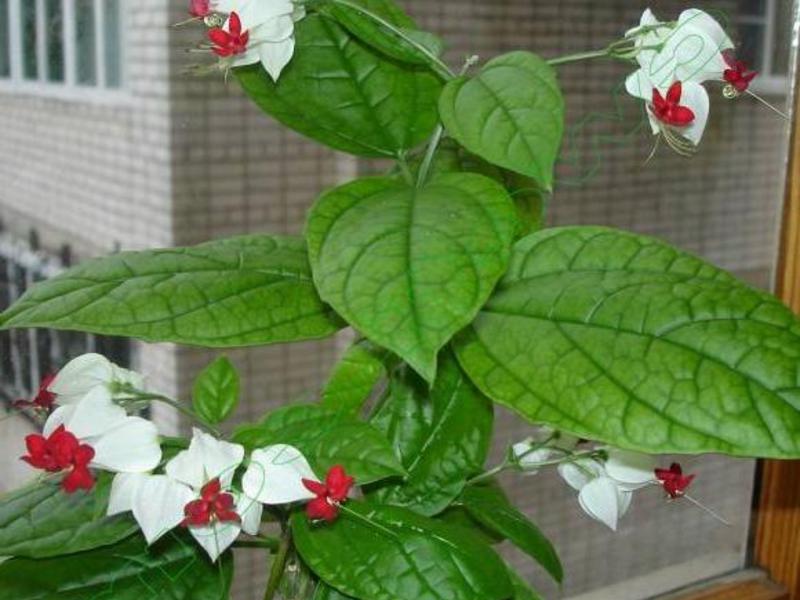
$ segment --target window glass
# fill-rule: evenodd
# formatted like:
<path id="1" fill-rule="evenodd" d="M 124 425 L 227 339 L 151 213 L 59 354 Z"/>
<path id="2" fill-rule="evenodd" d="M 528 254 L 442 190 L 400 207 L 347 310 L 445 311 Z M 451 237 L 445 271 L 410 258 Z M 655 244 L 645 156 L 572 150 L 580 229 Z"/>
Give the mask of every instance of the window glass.
<path id="1" fill-rule="evenodd" d="M 75 15 L 76 81 L 82 85 L 95 85 L 97 81 L 96 50 L 97 38 L 95 27 L 94 4 L 93 0 L 76 0 Z"/>
<path id="2" fill-rule="evenodd" d="M 10 77 L 10 50 L 9 27 L 8 17 L 9 13 L 8 0 L 0 0 L 0 78 L 5 78 Z"/>
<path id="3" fill-rule="evenodd" d="M 774 42 L 772 58 L 772 72 L 774 75 L 785 76 L 789 74 L 789 65 L 791 50 L 791 29 L 785 25 L 792 22 L 792 3 L 785 1 L 776 3 L 775 15 L 774 38 Z"/>
<path id="4" fill-rule="evenodd" d="M 37 4 L 32 0 L 28 0 L 20 3 L 20 9 L 22 49 L 23 53 L 22 55 L 23 75 L 25 79 L 34 80 L 38 78 L 37 26 Z"/>
<path id="5" fill-rule="evenodd" d="M 105 75 L 106 86 L 110 88 L 119 88 L 121 84 L 121 47 L 120 36 L 121 32 L 120 21 L 120 4 L 119 0 L 105 0 L 104 28 Z"/>
<path id="6" fill-rule="evenodd" d="M 46 0 L 46 36 L 45 40 L 47 52 L 47 80 L 55 82 L 60 82 L 64 81 L 64 68 L 63 9 L 62 0 Z"/>

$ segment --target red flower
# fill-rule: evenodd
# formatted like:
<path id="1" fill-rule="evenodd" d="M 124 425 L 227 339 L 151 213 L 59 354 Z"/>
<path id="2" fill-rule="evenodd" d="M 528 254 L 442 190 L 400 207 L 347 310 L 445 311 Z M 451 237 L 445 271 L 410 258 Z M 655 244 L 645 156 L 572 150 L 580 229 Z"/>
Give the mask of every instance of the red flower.
<path id="1" fill-rule="evenodd" d="M 725 70 L 723 74 L 724 80 L 740 93 L 744 93 L 748 89 L 751 82 L 758 74 L 756 71 L 748 71 L 746 63 L 735 58 L 734 54 L 730 51 L 725 51 L 723 56 L 729 68 Z"/>
<path id="2" fill-rule="evenodd" d="M 48 414 L 52 409 L 57 395 L 48 389 L 54 380 L 56 376 L 55 374 L 46 374 L 41 381 L 36 396 L 31 400 L 20 399 L 15 401 L 13 405 L 16 408 L 31 408 L 37 411 L 41 411 Z"/>
<path id="3" fill-rule="evenodd" d="M 25 438 L 27 449 L 29 454 L 20 458 L 35 468 L 54 473 L 70 470 L 68 474 L 62 481 L 62 487 L 68 493 L 72 493 L 79 489 L 89 490 L 93 487 L 95 480 L 88 467 L 95 454 L 94 448 L 82 443 L 61 424 L 48 438 L 38 434 L 31 434 Z"/>
<path id="4" fill-rule="evenodd" d="M 693 122 L 695 118 L 694 112 L 690 108 L 680 105 L 682 93 L 682 85 L 680 81 L 675 81 L 668 90 L 665 99 L 656 88 L 653 88 L 653 97 L 651 109 L 655 117 L 659 120 L 668 125 L 681 127 L 686 126 Z"/>
<path id="5" fill-rule="evenodd" d="M 330 523 L 338 518 L 340 504 L 346 501 L 349 493 L 355 482 L 354 478 L 347 475 L 342 466 L 336 465 L 329 470 L 324 483 L 303 478 L 303 485 L 316 496 L 307 505 L 306 511 L 309 518 L 313 520 L 323 520 Z"/>
<path id="6" fill-rule="evenodd" d="M 192 17 L 199 18 L 203 18 L 209 15 L 211 11 L 210 8 L 210 0 L 190 0 L 189 12 Z"/>
<path id="7" fill-rule="evenodd" d="M 668 470 L 659 468 L 655 469 L 655 475 L 669 496 L 674 499 L 678 498 L 684 495 L 686 490 L 691 484 L 695 478 L 695 474 L 684 475 L 681 465 L 677 463 L 673 463 Z"/>
<path id="8" fill-rule="evenodd" d="M 234 498 L 230 493 L 222 493 L 220 479 L 214 479 L 206 484 L 201 490 L 201 497 L 187 504 L 184 509 L 185 518 L 181 524 L 186 527 L 197 527 L 208 526 L 215 522 L 240 522 L 240 517 L 236 512 Z"/>
<path id="9" fill-rule="evenodd" d="M 220 57 L 228 57 L 240 54 L 246 51 L 249 40 L 249 31 L 242 31 L 242 26 L 240 18 L 236 12 L 232 12 L 229 17 L 229 22 L 228 24 L 229 32 L 219 27 L 211 28 L 208 32 L 208 37 L 213 44 L 212 51 Z"/>

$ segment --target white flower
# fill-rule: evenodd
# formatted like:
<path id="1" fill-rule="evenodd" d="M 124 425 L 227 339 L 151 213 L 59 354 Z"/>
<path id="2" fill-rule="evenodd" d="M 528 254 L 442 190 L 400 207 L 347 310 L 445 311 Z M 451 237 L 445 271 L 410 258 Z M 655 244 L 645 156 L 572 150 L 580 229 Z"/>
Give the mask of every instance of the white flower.
<path id="1" fill-rule="evenodd" d="M 242 479 L 242 487 L 246 494 L 265 504 L 281 504 L 312 499 L 316 496 L 303 485 L 303 479 L 317 481 L 318 479 L 305 458 L 298 449 L 287 445 L 275 445 L 253 451 L 249 466 Z"/>
<path id="2" fill-rule="evenodd" d="M 144 390 L 144 378 L 138 373 L 117 366 L 103 356 L 93 353 L 89 353 L 80 356 L 67 363 L 57 374 L 47 389 L 57 395 L 56 402 L 61 406 L 75 403 L 79 401 L 96 388 L 100 387 L 106 389 L 111 393 L 116 387 L 124 385 L 140 390 Z"/>
<path id="3" fill-rule="evenodd" d="M 556 431 L 546 427 L 541 427 L 535 434 L 523 441 L 513 445 L 511 450 L 519 466 L 528 474 L 532 475 L 538 473 L 540 464 L 565 455 L 565 451 L 571 451 L 579 442 L 579 438 Z"/>
<path id="4" fill-rule="evenodd" d="M 716 20 L 701 10 L 691 9 L 683 11 L 676 23 L 669 24 L 658 21 L 648 8 L 642 15 L 639 27 L 628 32 L 627 37 L 636 36 L 636 60 L 641 67 L 626 79 L 626 90 L 633 96 L 649 103 L 648 116 L 654 134 L 664 133 L 669 144 L 677 150 L 686 152 L 691 150 L 675 138 L 674 132 L 686 139 L 694 146 L 698 145 L 702 137 L 708 120 L 709 100 L 707 92 L 701 84 L 709 80 L 722 80 L 724 72 L 728 67 L 722 52 L 733 48 L 733 43 Z M 670 120 L 655 104 L 661 99 L 675 98 L 675 83 L 680 83 L 677 89 L 677 102 L 692 113 L 692 120 Z"/>
<path id="5" fill-rule="evenodd" d="M 223 31 L 236 34 L 238 30 L 247 33 L 248 39 L 244 49 L 240 48 L 234 53 L 223 57 L 226 66 L 236 67 L 254 64 L 260 62 L 273 80 L 277 81 L 285 66 L 290 62 L 295 49 L 294 23 L 305 17 L 304 7 L 295 4 L 290 0 L 218 0 L 212 4 L 215 11 L 230 15 L 236 12 L 239 22 L 233 22 L 230 16 L 222 27 Z"/>
<path id="6" fill-rule="evenodd" d="M 589 516 L 616 531 L 619 520 L 627 511 L 630 506 L 633 491 L 650 484 L 654 481 L 654 463 L 649 456 L 612 449 L 605 464 L 590 458 L 584 458 L 560 465 L 558 470 L 563 479 L 572 487 L 579 492 L 579 505 Z"/>
<path id="7" fill-rule="evenodd" d="M 99 385 L 90 389 L 80 401 L 74 401 L 55 410 L 46 421 L 43 430 L 44 436 L 49 436 L 63 425 L 66 431 L 72 434 L 83 444 L 90 446 L 95 451 L 89 467 L 116 472 L 127 473 L 145 472 L 154 468 L 161 461 L 161 451 L 158 439 L 158 431 L 153 423 L 144 419 L 128 415 L 124 409 L 113 402 L 110 390 L 105 386 Z"/>

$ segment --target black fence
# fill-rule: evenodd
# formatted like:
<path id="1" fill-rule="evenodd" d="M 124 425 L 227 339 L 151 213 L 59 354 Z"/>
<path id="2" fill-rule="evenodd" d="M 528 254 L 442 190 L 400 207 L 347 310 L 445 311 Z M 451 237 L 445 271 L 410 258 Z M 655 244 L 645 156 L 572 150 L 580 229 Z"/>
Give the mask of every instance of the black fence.
<path id="1" fill-rule="evenodd" d="M 86 352 L 96 352 L 104 355 L 120 366 L 129 366 L 131 358 L 131 345 L 128 339 L 92 335 L 84 333 L 37 329 L 0 332 L 0 400 L 8 403 L 18 399 L 29 399 L 35 394 L 44 375 L 55 372 L 71 359 Z M 36 282 L 57 275 L 70 265 L 72 253 L 69 246 L 64 246 L 57 255 L 41 251 L 38 234 L 31 230 L 28 240 L 24 241 L 5 233 L 0 222 L 0 309 L 7 308 Z"/>

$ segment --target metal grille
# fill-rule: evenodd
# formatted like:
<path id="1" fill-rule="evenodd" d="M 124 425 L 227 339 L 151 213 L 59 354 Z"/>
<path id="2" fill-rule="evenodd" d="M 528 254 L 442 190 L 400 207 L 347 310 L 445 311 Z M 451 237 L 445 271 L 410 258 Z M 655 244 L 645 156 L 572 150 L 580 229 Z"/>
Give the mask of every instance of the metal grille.
<path id="1" fill-rule="evenodd" d="M 0 401 L 9 402 L 34 395 L 43 376 L 56 371 L 72 358 L 87 352 L 99 352 L 120 366 L 130 366 L 131 346 L 129 340 L 82 333 L 39 329 L 23 330 L 13 330 L 0 333 Z M 58 256 L 44 252 L 40 249 L 38 234 L 32 230 L 27 241 L 23 241 L 4 232 L 0 223 L 0 309 L 4 310 L 24 294 L 34 283 L 57 275 L 71 264 L 71 252 L 69 246 L 64 246 Z"/>

